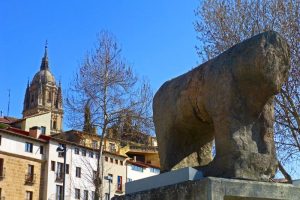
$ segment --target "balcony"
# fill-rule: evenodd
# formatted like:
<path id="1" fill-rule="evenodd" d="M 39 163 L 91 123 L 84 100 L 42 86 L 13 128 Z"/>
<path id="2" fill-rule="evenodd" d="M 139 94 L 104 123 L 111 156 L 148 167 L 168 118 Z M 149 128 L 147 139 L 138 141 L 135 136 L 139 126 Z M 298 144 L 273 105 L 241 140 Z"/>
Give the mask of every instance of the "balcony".
<path id="1" fill-rule="evenodd" d="M 36 175 L 34 174 L 29 173 L 25 175 L 25 184 L 34 184 L 35 183 Z"/>
<path id="2" fill-rule="evenodd" d="M 140 146 L 130 145 L 129 147 L 130 151 L 141 152 L 153 153 L 157 153 L 158 151 L 158 147 L 152 146 Z"/>
<path id="3" fill-rule="evenodd" d="M 124 192 L 125 186 L 125 184 L 122 184 L 121 186 L 117 184 L 116 188 L 117 188 L 115 192 L 119 194 L 123 194 L 125 191 Z"/>
<path id="4" fill-rule="evenodd" d="M 55 181 L 58 182 L 63 182 L 64 174 L 61 172 L 57 173 L 56 172 L 56 177 Z"/>
<path id="5" fill-rule="evenodd" d="M 3 168 L 1 173 L 0 174 L 0 181 L 5 178 L 5 168 Z M 0 198 L 0 200 L 1 200 L 1 199 Z"/>

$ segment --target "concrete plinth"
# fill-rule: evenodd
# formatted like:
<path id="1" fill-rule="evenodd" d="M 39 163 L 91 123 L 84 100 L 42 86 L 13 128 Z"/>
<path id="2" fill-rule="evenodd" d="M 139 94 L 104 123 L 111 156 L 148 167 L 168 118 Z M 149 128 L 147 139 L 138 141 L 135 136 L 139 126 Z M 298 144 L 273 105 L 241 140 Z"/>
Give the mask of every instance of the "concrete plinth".
<path id="1" fill-rule="evenodd" d="M 125 195 L 118 197 L 114 197 L 113 200 L 273 200 L 300 200 L 300 188 L 289 184 L 260 182 L 241 180 L 228 179 L 220 178 L 208 177 L 199 180 L 189 181 L 184 182 L 171 185 L 148 190 Z"/>

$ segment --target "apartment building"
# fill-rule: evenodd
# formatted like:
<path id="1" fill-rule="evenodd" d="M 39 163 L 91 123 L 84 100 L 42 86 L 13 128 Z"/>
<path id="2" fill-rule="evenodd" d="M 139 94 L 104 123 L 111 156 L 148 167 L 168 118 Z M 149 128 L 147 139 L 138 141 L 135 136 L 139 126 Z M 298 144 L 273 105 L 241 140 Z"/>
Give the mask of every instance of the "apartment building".
<path id="1" fill-rule="evenodd" d="M 27 200 L 38 200 L 43 198 L 41 196 L 44 189 L 44 175 L 43 177 L 45 154 L 45 148 L 49 139 L 47 136 L 39 135 L 38 128 L 36 127 L 32 128 L 29 132 L 14 128 L 1 125 L 0 130 L 0 183 L 1 199 L 14 200 L 26 199 Z"/>
<path id="2" fill-rule="evenodd" d="M 49 142 L 47 152 L 48 157 L 46 163 L 47 180 L 45 180 L 45 186 L 46 184 L 44 199 L 51 200 L 59 199 L 62 195 L 63 185 L 63 175 L 64 154 L 57 152 L 57 148 L 63 144 L 66 149 L 66 164 L 65 187 L 65 199 L 75 200 L 79 199 L 92 200 L 95 194 L 95 187 L 94 182 L 97 169 L 97 162 L 99 155 L 98 148 L 92 148 L 73 142 L 71 142 L 61 138 L 66 136 L 60 135 L 54 135 Z M 108 199 L 108 196 L 112 197 L 115 195 L 120 195 L 124 194 L 125 187 L 124 186 L 126 179 L 126 167 L 125 165 L 127 157 L 108 151 L 103 151 L 102 159 L 103 165 L 103 171 L 104 177 L 110 177 L 111 181 L 104 179 L 103 188 L 102 190 L 104 199 Z M 110 191 L 109 188 L 109 183 L 110 185 Z"/>

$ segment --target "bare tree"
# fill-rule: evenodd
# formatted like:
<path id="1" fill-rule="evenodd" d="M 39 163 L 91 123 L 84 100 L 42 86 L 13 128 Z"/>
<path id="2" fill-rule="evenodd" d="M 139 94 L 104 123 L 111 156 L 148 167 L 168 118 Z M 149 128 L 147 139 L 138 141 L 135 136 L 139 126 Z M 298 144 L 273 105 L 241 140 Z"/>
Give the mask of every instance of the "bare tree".
<path id="1" fill-rule="evenodd" d="M 88 102 L 90 113 L 89 126 L 96 126 L 101 136 L 99 151 L 99 155 L 97 163 L 97 177 L 95 181 L 95 199 L 102 199 L 103 167 L 102 157 L 103 147 L 103 141 L 108 129 L 118 121 L 121 114 L 127 112 L 134 113 L 133 118 L 140 122 L 141 126 L 147 126 L 147 124 L 142 122 L 151 121 L 150 103 L 152 99 L 152 95 L 149 84 L 145 82 L 138 82 L 138 78 L 133 72 L 130 66 L 127 65 L 125 60 L 121 55 L 121 49 L 116 41 L 115 37 L 111 33 L 103 31 L 99 34 L 96 46 L 93 51 L 89 52 L 80 66 L 79 71 L 76 75 L 68 94 L 67 103 L 67 108 L 72 119 L 71 124 L 74 127 L 83 127 L 83 113 Z"/>
<path id="2" fill-rule="evenodd" d="M 280 33 L 289 43 L 291 50 L 291 68 L 289 78 L 287 82 L 283 87 L 281 93 L 276 97 L 275 116 L 275 139 L 279 160 L 279 168 L 282 173 L 287 179 L 292 179 L 283 166 L 290 161 L 299 161 L 300 155 L 300 75 L 300 0 L 208 0 L 200 2 L 199 6 L 195 11 L 196 18 L 195 27 L 200 44 L 196 48 L 200 57 L 205 61 L 214 57 L 235 44 L 240 42 L 261 32 L 269 30 L 274 30 Z"/>

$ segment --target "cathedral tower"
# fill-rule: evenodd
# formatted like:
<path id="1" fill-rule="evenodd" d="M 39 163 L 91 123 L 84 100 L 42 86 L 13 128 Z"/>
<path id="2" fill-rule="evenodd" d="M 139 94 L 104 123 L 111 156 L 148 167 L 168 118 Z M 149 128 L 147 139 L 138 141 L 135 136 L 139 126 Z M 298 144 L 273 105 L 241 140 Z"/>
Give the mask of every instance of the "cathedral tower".
<path id="1" fill-rule="evenodd" d="M 30 83 L 28 82 L 25 95 L 24 101 L 23 114 L 23 118 L 29 117 L 45 113 L 51 112 L 51 123 L 50 132 L 53 133 L 61 132 L 62 130 L 63 111 L 62 104 L 62 97 L 61 82 L 57 86 L 55 79 L 50 70 L 48 60 L 47 43 L 45 47 L 45 52 L 41 64 L 40 69 L 35 75 Z"/>

